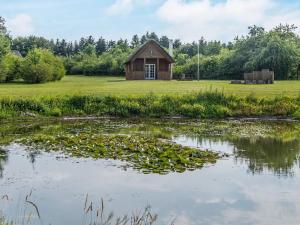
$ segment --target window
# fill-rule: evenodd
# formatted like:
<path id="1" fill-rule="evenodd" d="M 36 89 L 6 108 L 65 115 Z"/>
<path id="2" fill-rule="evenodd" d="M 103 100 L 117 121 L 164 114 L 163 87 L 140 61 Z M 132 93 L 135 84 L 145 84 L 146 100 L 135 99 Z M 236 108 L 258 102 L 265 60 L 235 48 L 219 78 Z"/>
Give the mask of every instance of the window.
<path id="1" fill-rule="evenodd" d="M 133 70 L 136 71 L 144 71 L 144 59 L 136 59 L 133 63 Z"/>
<path id="2" fill-rule="evenodd" d="M 169 64 L 166 60 L 162 59 L 160 59 L 159 66 L 159 71 L 164 72 L 168 72 L 169 70 Z"/>

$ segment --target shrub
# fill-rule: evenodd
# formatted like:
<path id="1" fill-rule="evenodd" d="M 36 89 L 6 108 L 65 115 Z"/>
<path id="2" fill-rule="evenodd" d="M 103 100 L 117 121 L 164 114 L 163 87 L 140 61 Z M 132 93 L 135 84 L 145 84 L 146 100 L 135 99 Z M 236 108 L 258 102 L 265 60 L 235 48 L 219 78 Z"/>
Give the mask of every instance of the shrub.
<path id="1" fill-rule="evenodd" d="M 293 115 L 295 118 L 300 119 L 300 107 Z"/>
<path id="2" fill-rule="evenodd" d="M 199 104 L 189 105 L 191 104 L 183 104 L 179 109 L 180 114 L 184 116 L 195 118 L 200 118 L 206 116 L 204 115 L 205 107 L 203 105 Z"/>
<path id="3" fill-rule="evenodd" d="M 44 49 L 34 49 L 28 53 L 23 62 L 21 67 L 21 71 L 22 77 L 26 83 L 43 83 L 51 81 L 60 80 L 65 74 L 65 70 L 62 62 L 49 51 Z"/>
<path id="4" fill-rule="evenodd" d="M 9 82 L 14 80 L 20 78 L 22 58 L 13 54 L 6 54 L 8 55 L 4 56 L 0 64 L 0 81 Z"/>
<path id="5" fill-rule="evenodd" d="M 3 36 L 0 32 L 0 62 L 2 58 L 3 57 L 7 54 L 9 53 L 10 49 L 10 42 L 9 38 L 4 35 Z"/>

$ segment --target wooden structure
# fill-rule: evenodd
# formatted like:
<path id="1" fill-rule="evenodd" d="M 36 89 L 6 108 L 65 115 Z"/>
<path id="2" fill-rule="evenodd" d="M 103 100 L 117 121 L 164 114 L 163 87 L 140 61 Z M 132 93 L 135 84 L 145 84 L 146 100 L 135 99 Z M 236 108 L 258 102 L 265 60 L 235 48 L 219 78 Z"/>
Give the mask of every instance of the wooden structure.
<path id="1" fill-rule="evenodd" d="M 274 82 L 274 72 L 269 70 L 270 69 L 264 69 L 261 71 L 254 71 L 251 73 L 245 73 L 244 76 L 245 84 L 273 84 Z"/>
<path id="2" fill-rule="evenodd" d="M 163 47 L 160 46 L 157 42 L 153 40 L 149 40 L 134 52 L 128 59 L 125 63 L 126 79 L 129 80 L 171 80 L 172 76 L 171 67 L 174 60 Z"/>

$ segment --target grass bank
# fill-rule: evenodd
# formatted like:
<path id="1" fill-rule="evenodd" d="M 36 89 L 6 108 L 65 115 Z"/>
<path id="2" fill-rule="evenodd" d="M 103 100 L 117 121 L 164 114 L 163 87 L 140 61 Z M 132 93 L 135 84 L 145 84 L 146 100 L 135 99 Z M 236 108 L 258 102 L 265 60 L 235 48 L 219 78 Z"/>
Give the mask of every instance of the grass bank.
<path id="1" fill-rule="evenodd" d="M 152 94 L 137 96 L 97 96 L 87 95 L 36 97 L 24 98 L 12 98 L 4 97 L 0 98 L 0 118 L 4 119 L 13 117 L 28 116 L 51 116 L 55 117 L 68 116 L 106 116 L 129 117 L 139 116 L 140 117 L 172 117 L 207 118 L 248 117 L 254 116 L 257 117 L 267 116 L 290 117 L 300 118 L 300 96 L 294 97 L 282 95 L 271 98 L 263 98 L 252 95 L 244 96 L 229 95 L 222 92 L 211 91 L 205 92 L 195 92 L 187 94 L 171 95 L 158 95 Z"/>
<path id="2" fill-rule="evenodd" d="M 108 95 L 129 96 L 138 96 L 153 93 L 160 95 L 181 94 L 185 94 L 193 92 L 203 92 L 211 90 L 217 90 L 229 95 L 246 96 L 252 94 L 258 97 L 272 98 L 279 95 L 286 95 L 292 97 L 297 97 L 300 92 L 300 81 L 276 81 L 274 85 L 237 85 L 229 84 L 229 81 L 212 81 L 208 80 L 198 81 L 157 81 L 126 81 L 124 77 L 100 76 L 96 77 L 78 76 L 65 76 L 62 81 L 43 84 L 35 84 L 35 85 L 19 83 L 11 84 L 0 84 L 0 97 L 12 97 L 16 98 L 31 97 L 75 95 L 85 95 L 104 96 Z"/>

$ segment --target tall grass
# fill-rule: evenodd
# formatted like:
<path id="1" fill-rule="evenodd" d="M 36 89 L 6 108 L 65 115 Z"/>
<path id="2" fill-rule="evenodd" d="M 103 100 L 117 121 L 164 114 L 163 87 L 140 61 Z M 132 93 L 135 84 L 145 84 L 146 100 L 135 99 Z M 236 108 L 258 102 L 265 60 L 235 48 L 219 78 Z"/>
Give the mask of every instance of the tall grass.
<path id="1" fill-rule="evenodd" d="M 172 117 L 209 118 L 244 117 L 255 116 L 270 116 L 293 117 L 300 118 L 300 97 L 281 96 L 277 96 L 273 98 L 259 98 L 252 95 L 241 97 L 234 95 L 226 95 L 222 92 L 214 91 L 207 91 L 205 92 L 199 92 L 177 95 L 159 95 L 151 94 L 140 96 L 131 97 L 127 96 L 105 96 L 79 95 L 54 97 L 6 98 L 0 98 L 0 118 L 5 118 L 23 116 L 52 116 L 56 117 L 65 116 L 107 116 L 130 117 L 138 116 L 143 117 Z"/>
<path id="2" fill-rule="evenodd" d="M 86 195 L 83 210 L 83 219 L 81 222 L 82 225 L 153 225 L 158 224 L 158 215 L 153 213 L 150 206 L 145 207 L 143 210 L 133 211 L 131 215 L 116 216 L 113 211 L 107 213 L 106 204 L 105 206 L 104 201 L 101 197 L 101 201 L 97 202 L 90 201 L 88 195 Z M 32 201 L 30 199 L 32 192 L 26 196 L 25 201 L 26 207 L 22 210 L 23 214 L 17 216 L 17 218 L 10 223 L 5 217 L 0 217 L 0 225 L 29 225 L 34 223 L 37 218 L 39 220 L 40 224 L 44 224 L 37 205 Z M 175 220 L 173 220 L 169 225 L 175 225 Z M 78 220 L 78 224 L 80 223 Z"/>

